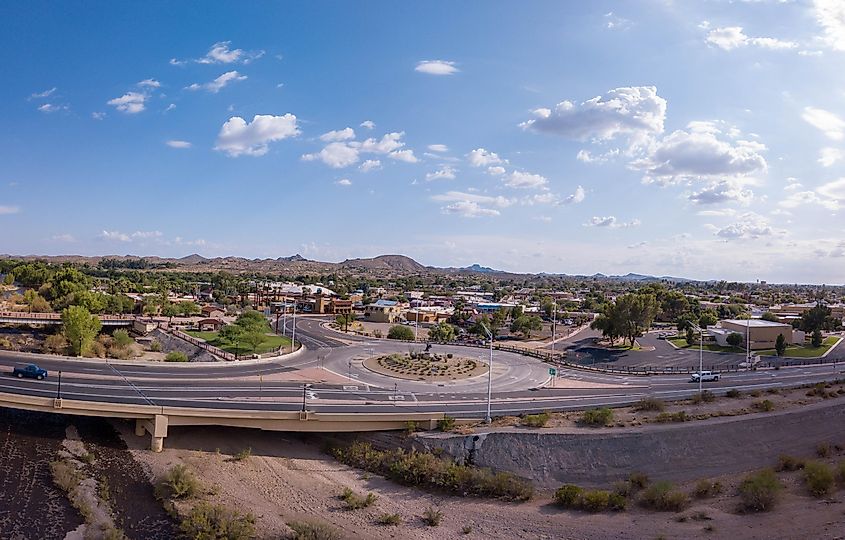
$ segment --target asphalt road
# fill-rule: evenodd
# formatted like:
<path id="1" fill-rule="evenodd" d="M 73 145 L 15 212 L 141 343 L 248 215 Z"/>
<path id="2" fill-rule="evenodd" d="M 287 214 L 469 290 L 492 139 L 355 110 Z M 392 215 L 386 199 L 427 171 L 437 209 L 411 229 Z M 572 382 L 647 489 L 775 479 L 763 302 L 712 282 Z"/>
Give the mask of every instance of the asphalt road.
<path id="1" fill-rule="evenodd" d="M 57 370 L 62 370 L 61 396 L 68 399 L 175 406 L 286 411 L 300 410 L 304 389 L 301 383 L 263 380 L 265 376 L 303 368 L 322 367 L 350 379 L 344 384 L 317 384 L 306 390 L 306 405 L 309 410 L 328 412 L 446 412 L 454 416 L 483 416 L 486 406 L 487 374 L 461 381 L 440 383 L 400 380 L 373 373 L 362 366 L 361 362 L 365 357 L 393 352 L 407 352 L 408 348 L 423 346 L 337 334 L 320 326 L 323 321 L 312 317 L 297 317 L 297 337 L 306 347 L 296 358 L 275 360 L 259 364 L 221 363 L 185 366 L 164 364 L 147 366 L 116 364 L 103 360 L 71 360 L 47 356 L 39 357 L 36 363 L 51 372 L 47 380 L 39 381 L 0 376 L 0 391 L 54 398 L 58 392 Z M 491 408 L 494 415 L 549 410 L 561 410 L 632 403 L 647 395 L 668 399 L 688 397 L 697 391 L 698 385 L 690 382 L 687 376 L 626 376 L 572 369 L 561 369 L 554 388 L 549 385 L 548 365 L 536 359 L 499 351 L 494 351 Z M 796 367 L 725 374 L 719 382 L 705 383 L 706 388 L 720 393 L 735 388 L 743 391 L 801 385 L 845 377 L 845 364 Z M 488 361 L 489 349 L 434 345 L 435 352 L 456 354 Z M 12 367 L 33 362 L 33 356 L 0 351 L 0 372 L 11 373 Z M 286 332 L 289 336 L 293 323 L 289 319 Z"/>

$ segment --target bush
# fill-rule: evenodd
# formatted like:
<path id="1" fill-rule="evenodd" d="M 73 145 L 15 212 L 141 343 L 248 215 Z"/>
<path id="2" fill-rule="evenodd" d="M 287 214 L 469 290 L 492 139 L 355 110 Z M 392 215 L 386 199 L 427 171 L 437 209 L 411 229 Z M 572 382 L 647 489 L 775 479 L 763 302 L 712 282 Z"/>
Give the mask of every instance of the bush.
<path id="1" fill-rule="evenodd" d="M 68 350 L 68 342 L 63 334 L 54 334 L 47 337 L 44 342 L 43 351 L 49 354 L 65 354 Z"/>
<path id="2" fill-rule="evenodd" d="M 232 462 L 237 462 L 242 461 L 248 458 L 252 455 L 252 451 L 251 446 L 243 449 L 226 460 Z"/>
<path id="3" fill-rule="evenodd" d="M 767 399 L 753 403 L 752 407 L 758 411 L 767 412 L 773 411 L 775 407 L 773 402 Z"/>
<path id="4" fill-rule="evenodd" d="M 613 411 L 609 408 L 606 407 L 584 411 L 578 423 L 589 426 L 605 426 L 613 422 Z"/>
<path id="5" fill-rule="evenodd" d="M 150 347 L 150 352 L 160 352 L 162 347 L 160 342 L 156 340 L 151 341 L 149 348 Z"/>
<path id="6" fill-rule="evenodd" d="M 227 508 L 221 505 L 211 505 L 202 501 L 194 507 L 183 519 L 180 525 L 180 530 L 185 537 L 197 540 L 215 540 L 219 539 L 234 540 L 247 540 L 255 537 L 255 518 L 251 513 L 243 514 L 238 511 Z"/>
<path id="7" fill-rule="evenodd" d="M 455 418 L 444 414 L 444 418 L 438 420 L 437 425 L 439 430 L 444 432 L 451 431 L 455 426 Z"/>
<path id="8" fill-rule="evenodd" d="M 575 485 L 570 484 L 566 484 L 556 490 L 553 497 L 555 503 L 566 508 L 576 508 L 583 492 L 583 489 Z"/>
<path id="9" fill-rule="evenodd" d="M 816 448 L 816 452 L 819 457 L 824 458 L 829 457 L 831 453 L 831 447 L 829 443 L 819 443 Z"/>
<path id="10" fill-rule="evenodd" d="M 804 468 L 805 464 L 804 460 L 788 455 L 780 455 L 775 470 L 780 472 L 781 471 L 795 471 Z"/>
<path id="11" fill-rule="evenodd" d="M 647 397 L 641 399 L 638 403 L 634 405 L 634 410 L 639 411 L 655 411 L 659 412 L 665 410 L 665 404 L 662 400 L 652 397 Z"/>
<path id="12" fill-rule="evenodd" d="M 665 412 L 658 415 L 654 420 L 659 423 L 678 422 L 684 422 L 690 420 L 688 416 L 685 411 L 677 411 L 679 412 L 671 413 Z"/>
<path id="13" fill-rule="evenodd" d="M 349 446 L 331 450 L 334 457 L 345 464 L 383 475 L 403 485 L 420 486 L 465 496 L 497 498 L 513 501 L 527 501 L 533 494 L 533 486 L 528 481 L 506 472 L 494 472 L 489 469 L 478 468 L 461 464 L 436 456 L 430 452 L 405 451 L 401 448 L 383 451 L 374 449 L 369 443 L 355 442 Z"/>
<path id="14" fill-rule="evenodd" d="M 55 485 L 62 489 L 65 493 L 69 494 L 74 491 L 82 480 L 81 476 L 76 469 L 64 461 L 54 461 L 50 463 L 50 468 L 52 475 L 52 479 Z"/>
<path id="15" fill-rule="evenodd" d="M 192 498 L 199 492 L 200 484 L 192 471 L 182 464 L 177 464 L 170 469 L 165 475 L 160 482 L 160 495 L 164 498 L 181 499 Z"/>
<path id="16" fill-rule="evenodd" d="M 394 526 L 398 525 L 402 523 L 402 518 L 400 514 L 396 513 L 393 514 L 385 513 L 380 515 L 376 518 L 376 522 L 378 525 L 389 526 Z"/>
<path id="17" fill-rule="evenodd" d="M 769 469 L 765 469 L 760 471 L 750 474 L 744 478 L 739 487 L 739 493 L 741 500 L 741 509 L 750 512 L 762 512 L 771 510 L 775 505 L 783 488 L 780 482 L 773 471 Z"/>
<path id="18" fill-rule="evenodd" d="M 545 427 L 548 422 L 550 418 L 550 413 L 546 412 L 536 414 L 529 414 L 524 416 L 521 421 L 522 425 L 529 427 Z"/>
<path id="19" fill-rule="evenodd" d="M 715 394 L 711 391 L 705 390 L 700 393 L 696 394 L 691 398 L 691 402 L 694 404 L 708 403 L 713 402 L 716 398 Z"/>
<path id="20" fill-rule="evenodd" d="M 431 527 L 435 527 L 439 526 L 442 521 L 443 517 L 443 513 L 430 505 L 423 513 L 422 518 L 423 522 L 427 525 Z"/>
<path id="21" fill-rule="evenodd" d="M 378 497 L 374 493 L 369 493 L 365 496 L 361 496 L 357 494 L 349 487 L 345 487 L 339 498 L 345 503 L 345 508 L 348 510 L 356 510 L 368 507 L 375 503 Z"/>
<path id="22" fill-rule="evenodd" d="M 180 351 L 172 351 L 165 356 L 165 362 L 188 362 L 188 358 L 186 354 Z"/>
<path id="23" fill-rule="evenodd" d="M 553 498 L 555 503 L 564 508 L 582 510 L 588 512 L 595 513 L 608 510 L 619 511 L 624 510 L 627 505 L 626 496 L 618 492 L 611 492 L 603 490 L 585 490 L 575 485 L 568 484 L 562 486 L 555 491 Z"/>
<path id="24" fill-rule="evenodd" d="M 646 487 L 649 483 L 649 479 L 647 475 L 643 473 L 638 472 L 634 472 L 629 475 L 629 481 L 632 485 L 638 489 L 642 489 Z"/>
<path id="25" fill-rule="evenodd" d="M 641 506 L 654 510 L 679 512 L 684 510 L 689 504 L 689 498 L 685 493 L 673 490 L 673 485 L 669 482 L 665 481 L 661 481 L 653 484 L 644 490 L 640 497 L 639 502 Z"/>
<path id="26" fill-rule="evenodd" d="M 408 341 L 414 340 L 414 331 L 410 327 L 402 325 L 395 325 L 390 328 L 387 335 L 388 339 Z"/>
<path id="27" fill-rule="evenodd" d="M 722 484 L 720 482 L 708 480 L 705 479 L 698 482 L 693 491 L 694 496 L 701 499 L 714 497 L 722 492 L 723 488 Z"/>
<path id="28" fill-rule="evenodd" d="M 735 389 L 731 389 L 726 392 L 726 397 L 733 398 L 740 398 L 742 394 L 739 390 Z"/>
<path id="29" fill-rule="evenodd" d="M 582 493 L 579 508 L 585 511 L 595 513 L 604 511 L 609 507 L 610 501 L 610 492 L 602 490 L 587 490 Z"/>
<path id="30" fill-rule="evenodd" d="M 120 348 L 124 348 L 130 346 L 134 341 L 126 329 L 121 328 L 114 331 L 112 335 L 113 342 L 114 346 Z"/>
<path id="31" fill-rule="evenodd" d="M 807 463 L 804 469 L 804 477 L 805 483 L 809 491 L 813 496 L 822 497 L 831 493 L 834 487 L 835 478 L 832 469 L 824 463 L 812 461 Z"/>
<path id="32" fill-rule="evenodd" d="M 314 521 L 296 521 L 286 523 L 293 530 L 292 540 L 339 540 L 341 537 L 339 531 L 327 523 Z"/>

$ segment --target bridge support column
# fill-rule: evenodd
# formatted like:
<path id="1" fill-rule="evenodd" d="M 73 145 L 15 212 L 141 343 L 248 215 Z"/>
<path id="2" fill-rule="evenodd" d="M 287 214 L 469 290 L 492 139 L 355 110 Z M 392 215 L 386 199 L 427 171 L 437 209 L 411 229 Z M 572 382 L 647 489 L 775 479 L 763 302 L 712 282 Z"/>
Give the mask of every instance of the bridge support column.
<path id="1" fill-rule="evenodd" d="M 135 435 L 139 437 L 145 435 L 146 431 L 144 427 L 144 420 L 142 419 L 136 419 L 135 422 Z"/>
<path id="2" fill-rule="evenodd" d="M 167 435 L 168 425 L 168 417 L 164 415 L 156 415 L 151 419 L 138 419 L 136 425 L 136 434 L 143 435 L 144 430 L 151 435 L 151 444 L 150 449 L 155 452 L 161 452 L 163 449 L 163 442 Z"/>

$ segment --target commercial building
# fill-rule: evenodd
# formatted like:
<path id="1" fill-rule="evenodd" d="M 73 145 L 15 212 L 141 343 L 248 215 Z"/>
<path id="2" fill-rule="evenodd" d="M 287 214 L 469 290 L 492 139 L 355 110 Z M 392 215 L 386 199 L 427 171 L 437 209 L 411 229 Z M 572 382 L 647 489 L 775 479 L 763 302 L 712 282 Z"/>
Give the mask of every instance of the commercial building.
<path id="1" fill-rule="evenodd" d="M 712 336 L 718 345 L 729 346 L 726 337 L 733 333 L 741 334 L 743 340 L 742 349 L 750 342 L 750 350 L 757 350 L 774 349 L 778 336 L 783 335 L 787 346 L 796 343 L 803 343 L 805 337 L 803 332 L 793 330 L 792 325 L 758 319 L 739 320 L 735 319 L 722 320 L 717 326 L 712 326 L 707 328 L 708 333 Z"/>
<path id="2" fill-rule="evenodd" d="M 399 303 L 394 301 L 380 299 L 374 303 L 364 306 L 364 319 L 371 322 L 394 323 L 400 320 L 402 313 L 402 309 Z"/>

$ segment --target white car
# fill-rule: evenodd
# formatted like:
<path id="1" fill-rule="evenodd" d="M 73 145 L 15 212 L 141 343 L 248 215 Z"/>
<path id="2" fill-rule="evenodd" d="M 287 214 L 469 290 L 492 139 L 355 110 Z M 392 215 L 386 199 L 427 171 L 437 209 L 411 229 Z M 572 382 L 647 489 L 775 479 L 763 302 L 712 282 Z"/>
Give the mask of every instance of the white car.
<path id="1" fill-rule="evenodd" d="M 720 378 L 720 374 L 709 371 L 702 371 L 700 372 L 695 372 L 691 374 L 690 382 L 699 382 L 700 379 L 703 382 L 718 381 Z"/>

